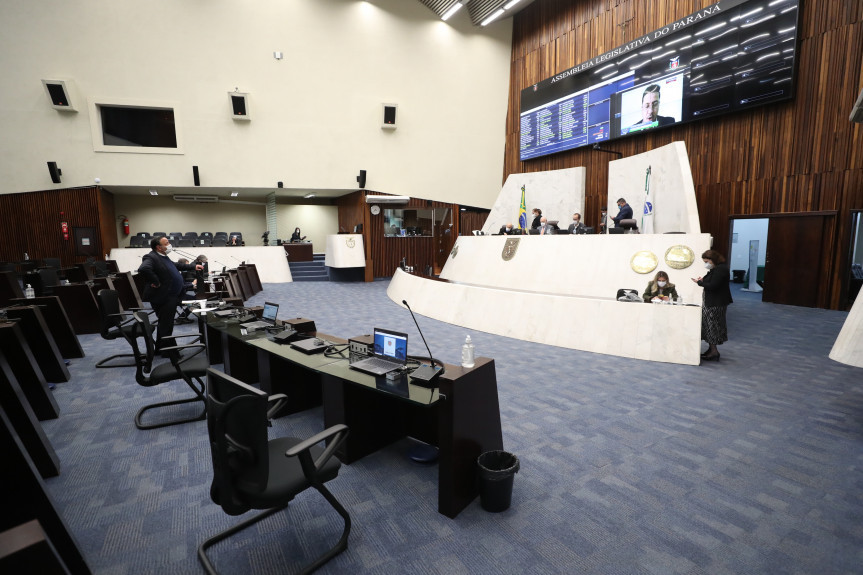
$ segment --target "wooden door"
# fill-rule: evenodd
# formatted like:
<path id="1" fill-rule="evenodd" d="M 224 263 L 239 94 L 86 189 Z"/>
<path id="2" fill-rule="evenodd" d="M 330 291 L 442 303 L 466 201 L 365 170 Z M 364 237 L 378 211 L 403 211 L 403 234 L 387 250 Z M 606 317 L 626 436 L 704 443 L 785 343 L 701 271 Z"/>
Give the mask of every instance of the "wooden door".
<path id="1" fill-rule="evenodd" d="M 829 303 L 830 289 L 829 290 L 831 260 L 830 256 L 835 227 L 835 212 L 814 212 L 807 213 L 770 216 L 766 251 L 764 287 L 761 301 L 782 304 L 809 307 L 827 307 Z"/>

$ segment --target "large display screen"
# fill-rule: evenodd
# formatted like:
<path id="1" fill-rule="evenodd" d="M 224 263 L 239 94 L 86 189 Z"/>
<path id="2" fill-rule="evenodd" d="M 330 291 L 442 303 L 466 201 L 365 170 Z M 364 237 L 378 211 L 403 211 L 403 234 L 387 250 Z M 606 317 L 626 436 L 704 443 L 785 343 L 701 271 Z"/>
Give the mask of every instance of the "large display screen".
<path id="1" fill-rule="evenodd" d="M 792 98 L 794 85 L 799 0 L 723 0 L 715 3 L 697 12 L 521 91 L 520 120 L 520 160 L 525 160 L 681 123 L 715 116 Z"/>

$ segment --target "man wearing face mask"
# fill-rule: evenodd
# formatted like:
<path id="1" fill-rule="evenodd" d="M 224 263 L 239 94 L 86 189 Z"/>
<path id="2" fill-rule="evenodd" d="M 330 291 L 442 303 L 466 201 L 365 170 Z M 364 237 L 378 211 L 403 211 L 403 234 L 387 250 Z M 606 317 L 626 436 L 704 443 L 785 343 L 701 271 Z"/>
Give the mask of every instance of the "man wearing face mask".
<path id="1" fill-rule="evenodd" d="M 514 228 L 512 223 L 508 223 L 501 227 L 497 235 L 516 235 L 521 231 L 516 228 Z"/>
<path id="2" fill-rule="evenodd" d="M 169 259 L 167 254 L 173 250 L 167 237 L 163 237 L 153 239 L 150 243 L 152 251 L 143 256 L 138 272 L 142 274 L 146 281 L 142 299 L 150 303 L 158 318 L 156 348 L 157 352 L 163 347 L 171 347 L 174 342 L 163 339 L 172 336 L 176 309 L 183 289 L 184 281 L 180 272 L 203 269 L 202 265 L 176 263 Z"/>
<path id="3" fill-rule="evenodd" d="M 581 217 L 579 213 L 573 213 L 573 222 L 568 228 L 568 232 L 571 234 L 584 234 L 586 230 L 585 231 L 585 226 L 581 221 Z"/>

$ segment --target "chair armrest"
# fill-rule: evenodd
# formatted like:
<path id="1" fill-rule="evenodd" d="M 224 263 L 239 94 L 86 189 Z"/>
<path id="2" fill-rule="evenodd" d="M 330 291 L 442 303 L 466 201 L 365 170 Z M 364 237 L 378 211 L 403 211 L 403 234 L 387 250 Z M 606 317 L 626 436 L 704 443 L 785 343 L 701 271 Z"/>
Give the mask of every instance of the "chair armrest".
<path id="1" fill-rule="evenodd" d="M 267 418 L 268 422 L 273 418 L 274 414 L 278 412 L 287 402 L 288 398 L 285 394 L 273 394 L 268 397 L 268 402 L 271 403 L 276 402 L 267 412 Z"/>
<path id="2" fill-rule="evenodd" d="M 343 424 L 337 424 L 305 440 L 289 449 L 285 453 L 286 457 L 290 457 L 299 456 L 304 473 L 307 479 L 314 484 L 318 484 L 317 473 L 321 468 L 332 456 L 335 451 L 343 442 L 347 436 L 349 431 L 347 426 Z M 317 444 L 333 437 L 333 439 L 318 459 L 312 463 L 311 458 L 310 449 Z"/>

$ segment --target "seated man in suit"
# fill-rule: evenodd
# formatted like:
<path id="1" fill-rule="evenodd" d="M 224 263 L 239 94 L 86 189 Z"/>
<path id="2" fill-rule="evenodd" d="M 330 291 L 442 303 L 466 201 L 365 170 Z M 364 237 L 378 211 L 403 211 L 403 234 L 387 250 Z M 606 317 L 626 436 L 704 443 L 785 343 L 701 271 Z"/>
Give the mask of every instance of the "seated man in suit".
<path id="1" fill-rule="evenodd" d="M 520 230 L 514 227 L 512 223 L 508 223 L 501 227 L 497 235 L 514 235 L 519 234 Z"/>
<path id="2" fill-rule="evenodd" d="M 569 225 L 568 230 L 570 234 L 585 234 L 585 225 L 581 221 L 581 217 L 579 213 L 573 213 L 573 223 Z"/>
<path id="3" fill-rule="evenodd" d="M 555 230 L 553 225 L 549 224 L 546 217 L 542 217 L 540 221 L 539 231 L 539 235 L 551 235 L 555 234 Z"/>

